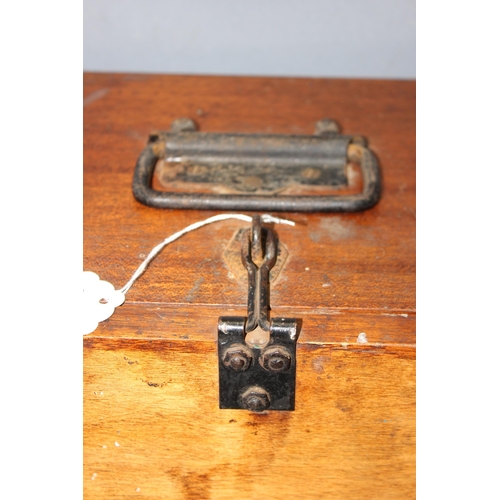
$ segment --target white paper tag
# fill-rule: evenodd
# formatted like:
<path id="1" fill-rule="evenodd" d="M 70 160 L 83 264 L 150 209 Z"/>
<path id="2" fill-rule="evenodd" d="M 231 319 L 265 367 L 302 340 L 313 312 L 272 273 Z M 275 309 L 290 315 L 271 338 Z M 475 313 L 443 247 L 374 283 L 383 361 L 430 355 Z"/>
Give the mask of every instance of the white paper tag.
<path id="1" fill-rule="evenodd" d="M 101 280 L 97 274 L 92 272 L 83 272 L 83 316 L 81 325 L 82 329 L 82 334 L 88 334 L 93 332 L 97 327 L 99 322 L 106 320 L 112 315 L 116 307 L 120 306 L 125 300 L 125 295 L 121 292 L 117 291 L 111 283 Z"/>

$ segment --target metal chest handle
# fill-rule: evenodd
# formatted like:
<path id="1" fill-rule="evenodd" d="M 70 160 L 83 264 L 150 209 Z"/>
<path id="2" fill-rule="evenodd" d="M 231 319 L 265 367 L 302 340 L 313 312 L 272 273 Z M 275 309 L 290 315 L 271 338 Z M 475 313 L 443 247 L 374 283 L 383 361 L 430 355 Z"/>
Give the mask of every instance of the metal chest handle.
<path id="1" fill-rule="evenodd" d="M 305 212 L 352 212 L 365 210 L 372 207 L 378 202 L 381 192 L 381 181 L 377 159 L 370 149 L 357 141 L 355 136 L 342 136 L 332 135 L 332 140 L 340 139 L 347 144 L 347 159 L 360 162 L 363 180 L 363 191 L 358 194 L 339 195 L 295 196 L 276 196 L 249 194 L 242 195 L 236 194 L 176 193 L 155 190 L 151 186 L 152 178 L 157 161 L 165 157 L 166 153 L 166 138 L 168 133 L 151 134 L 148 145 L 141 153 L 136 164 L 133 180 L 133 194 L 137 201 L 154 208 L 185 209 L 267 211 L 274 212 L 278 211 Z"/>

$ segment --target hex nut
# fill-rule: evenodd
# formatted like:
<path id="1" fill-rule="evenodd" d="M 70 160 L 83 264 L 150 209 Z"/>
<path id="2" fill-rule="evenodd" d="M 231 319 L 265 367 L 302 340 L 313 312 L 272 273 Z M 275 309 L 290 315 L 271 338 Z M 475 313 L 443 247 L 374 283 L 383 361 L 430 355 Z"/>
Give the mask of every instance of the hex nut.
<path id="1" fill-rule="evenodd" d="M 262 367 L 267 370 L 277 373 L 279 372 L 283 372 L 289 369 L 291 365 L 291 355 L 289 351 L 285 348 L 281 346 L 271 346 L 264 351 L 261 356 L 259 361 Z"/>
<path id="2" fill-rule="evenodd" d="M 266 410 L 270 405 L 270 397 L 268 393 L 262 388 L 258 386 L 253 386 L 244 391 L 241 396 L 242 404 L 245 409 L 256 412 L 260 412 Z"/>
<path id="3" fill-rule="evenodd" d="M 225 366 L 235 371 L 241 372 L 247 370 L 251 364 L 252 358 L 252 353 L 250 349 L 246 346 L 242 344 L 234 344 L 225 351 L 222 357 L 222 361 Z"/>

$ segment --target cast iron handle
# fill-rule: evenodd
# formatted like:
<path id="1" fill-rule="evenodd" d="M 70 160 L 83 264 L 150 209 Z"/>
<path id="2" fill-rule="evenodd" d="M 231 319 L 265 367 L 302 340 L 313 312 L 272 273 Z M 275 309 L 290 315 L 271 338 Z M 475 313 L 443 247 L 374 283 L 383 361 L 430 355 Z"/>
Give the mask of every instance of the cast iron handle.
<path id="1" fill-rule="evenodd" d="M 135 169 L 133 180 L 133 193 L 136 200 L 148 206 L 157 208 L 250 211 L 331 212 L 352 212 L 365 210 L 372 207 L 378 202 L 381 192 L 381 179 L 377 160 L 373 152 L 354 136 L 341 135 L 330 130 L 322 131 L 313 136 L 262 135 L 256 134 L 213 134 L 196 132 L 195 123 L 187 119 L 180 119 L 173 123 L 173 132 L 161 132 L 152 134 L 148 144 L 139 156 Z M 227 194 L 185 193 L 157 191 L 151 187 L 152 177 L 157 161 L 167 156 L 169 144 L 183 144 L 189 154 L 201 156 L 206 160 L 230 163 L 231 159 L 224 159 L 223 155 L 227 149 L 233 156 L 238 154 L 234 146 L 242 143 L 245 150 L 240 155 L 244 156 L 245 161 L 252 161 L 250 147 L 255 147 L 255 161 L 266 161 L 271 165 L 280 162 L 308 162 L 307 154 L 311 154 L 309 162 L 316 167 L 322 163 L 331 162 L 330 166 L 341 160 L 359 161 L 363 180 L 363 188 L 360 194 L 332 195 L 291 195 Z M 335 123 L 327 120 L 318 123 Z M 200 153 L 200 147 L 205 149 Z M 327 152 L 332 152 L 329 158 Z"/>

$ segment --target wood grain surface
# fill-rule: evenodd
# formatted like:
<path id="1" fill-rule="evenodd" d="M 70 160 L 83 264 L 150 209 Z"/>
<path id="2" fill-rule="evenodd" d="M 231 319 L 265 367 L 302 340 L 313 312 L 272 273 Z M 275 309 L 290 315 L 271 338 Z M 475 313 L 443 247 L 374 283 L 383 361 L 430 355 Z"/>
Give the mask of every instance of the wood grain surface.
<path id="1" fill-rule="evenodd" d="M 298 347 L 296 411 L 257 413 L 218 409 L 216 342 L 217 320 L 220 315 L 246 315 L 246 283 L 236 279 L 223 256 L 234 234 L 245 224 L 237 221 L 220 222 L 187 235 L 166 248 L 128 292 L 126 303 L 84 340 L 84 493 L 86 499 L 233 499 L 332 499 L 406 499 L 415 497 L 415 82 L 395 81 L 137 75 L 88 73 L 84 75 L 84 267 L 119 288 L 124 285 L 151 249 L 171 233 L 217 212 L 154 209 L 141 205 L 132 196 L 131 183 L 135 163 L 152 130 L 169 130 L 171 121 L 182 116 L 194 118 L 202 131 L 310 134 L 317 119 L 329 117 L 339 122 L 343 133 L 364 135 L 380 161 L 384 188 L 379 204 L 366 212 L 353 214 L 280 214 L 297 222 L 296 227 L 276 226 L 276 230 L 289 255 L 271 289 L 272 314 L 302 319 Z M 369 343 L 357 343 L 359 333 L 364 332 Z"/>

